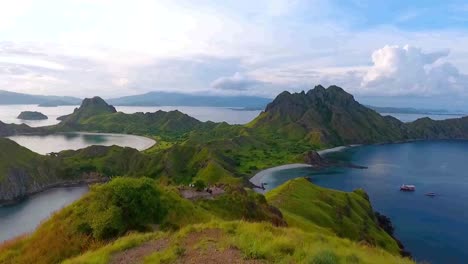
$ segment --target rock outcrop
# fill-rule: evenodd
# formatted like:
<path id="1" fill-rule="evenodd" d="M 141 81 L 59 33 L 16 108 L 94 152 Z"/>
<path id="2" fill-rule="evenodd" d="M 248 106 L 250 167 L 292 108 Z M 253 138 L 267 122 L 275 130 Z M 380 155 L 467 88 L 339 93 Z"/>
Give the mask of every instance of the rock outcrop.
<path id="1" fill-rule="evenodd" d="M 39 112 L 35 111 L 24 111 L 20 113 L 17 118 L 23 120 L 47 120 L 48 118 L 47 116 Z"/>
<path id="2" fill-rule="evenodd" d="M 70 125 L 72 126 L 79 123 L 81 121 L 96 115 L 116 113 L 116 109 L 111 105 L 107 104 L 102 98 L 98 97 L 94 97 L 92 98 L 88 98 L 84 99 L 80 107 L 75 109 L 73 113 L 69 115 L 59 117 L 57 119 L 62 121 L 63 124 Z"/>

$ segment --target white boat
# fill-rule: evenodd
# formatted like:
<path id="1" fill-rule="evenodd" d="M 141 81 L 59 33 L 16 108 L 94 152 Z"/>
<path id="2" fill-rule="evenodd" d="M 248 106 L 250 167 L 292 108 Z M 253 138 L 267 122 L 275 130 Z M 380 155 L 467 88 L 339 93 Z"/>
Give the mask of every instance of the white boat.
<path id="1" fill-rule="evenodd" d="M 401 184 L 400 190 L 403 191 L 415 191 L 415 185 L 409 185 L 403 184 L 402 186 Z"/>

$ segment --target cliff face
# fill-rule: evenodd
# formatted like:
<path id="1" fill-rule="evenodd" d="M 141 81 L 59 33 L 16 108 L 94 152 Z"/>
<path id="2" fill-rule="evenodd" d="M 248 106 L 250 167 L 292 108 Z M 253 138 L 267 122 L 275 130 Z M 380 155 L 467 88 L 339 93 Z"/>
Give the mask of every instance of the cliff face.
<path id="1" fill-rule="evenodd" d="M 103 181 L 108 179 L 95 171 L 91 168 L 87 171 L 71 171 L 69 168 L 74 166 L 67 164 L 61 156 L 42 156 L 27 149 L 8 139 L 0 138 L 0 204 L 10 203 L 29 195 L 52 187 L 61 186 L 66 186 L 92 182 Z"/>

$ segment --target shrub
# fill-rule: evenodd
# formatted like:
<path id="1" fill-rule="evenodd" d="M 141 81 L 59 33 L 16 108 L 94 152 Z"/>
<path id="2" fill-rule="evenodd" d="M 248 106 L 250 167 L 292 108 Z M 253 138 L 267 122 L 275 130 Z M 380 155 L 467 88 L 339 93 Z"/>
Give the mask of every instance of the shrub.
<path id="1" fill-rule="evenodd" d="M 84 217 L 84 222 L 80 223 L 79 230 L 90 232 L 95 238 L 102 239 L 108 239 L 122 234 L 129 230 L 140 230 L 145 228 L 148 224 L 157 223 L 165 216 L 167 211 L 163 206 L 161 199 L 161 193 L 155 185 L 153 180 L 146 178 L 137 179 L 129 178 L 116 178 L 109 183 L 96 187 L 92 192 L 92 198 L 89 205 L 85 207 L 81 207 Z"/>

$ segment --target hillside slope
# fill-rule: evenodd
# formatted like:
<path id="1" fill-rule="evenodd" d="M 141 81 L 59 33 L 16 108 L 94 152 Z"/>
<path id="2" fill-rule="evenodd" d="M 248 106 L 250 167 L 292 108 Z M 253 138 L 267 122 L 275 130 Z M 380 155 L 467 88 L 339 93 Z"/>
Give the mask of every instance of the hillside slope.
<path id="1" fill-rule="evenodd" d="M 4 138 L 0 138 L 0 205 L 12 202 L 34 193 L 57 186 L 64 186 L 90 182 L 99 182 L 107 178 L 100 174 L 90 170 L 81 170 L 59 155 L 55 156 L 43 156 L 33 152 L 19 145 L 14 141 Z"/>
<path id="2" fill-rule="evenodd" d="M 268 202 L 282 211 L 290 225 L 307 230 L 311 223 L 333 231 L 336 235 L 356 241 L 365 241 L 370 244 L 376 246 L 381 247 L 397 255 L 400 251 L 397 242 L 379 226 L 371 205 L 365 192 L 360 190 L 349 193 L 322 188 L 311 183 L 304 178 L 298 178 L 289 181 L 267 193 L 266 195 Z"/>
<path id="3" fill-rule="evenodd" d="M 4 137 L 11 136 L 17 134 L 40 133 L 45 131 L 41 128 L 32 128 L 25 124 L 6 124 L 0 121 L 0 137 Z"/>
<path id="4" fill-rule="evenodd" d="M 274 99 L 260 115 L 247 126 L 266 135 L 277 133 L 283 138 L 287 138 L 291 141 L 314 142 L 324 146 L 334 146 L 352 144 L 365 144 L 424 139 L 468 139 L 468 117 L 437 121 L 427 118 L 423 118 L 410 123 L 404 123 L 390 116 L 382 116 L 378 113 L 358 103 L 351 94 L 336 86 L 325 88 L 319 85 L 307 92 L 295 93 L 283 92 Z"/>
<path id="5" fill-rule="evenodd" d="M 113 180 L 109 183 L 95 186 L 83 198 L 53 215 L 52 218 L 41 224 L 35 232 L 0 245 L 0 263 L 59 263 L 68 259 L 70 263 L 138 263 L 143 260 L 147 263 L 173 263 L 173 261 L 199 263 L 218 263 L 223 259 L 227 262 L 269 263 L 413 263 L 409 260 L 401 258 L 391 250 L 387 251 L 367 243 L 358 243 L 338 237 L 333 233 L 320 228 L 308 230 L 285 226 L 280 213 L 268 204 L 262 195 L 250 191 L 230 190 L 217 198 L 199 201 L 190 201 L 180 197 L 175 188 L 168 186 L 162 186 L 150 179 L 121 177 Z M 330 199 L 329 207 L 338 207 L 342 204 L 335 199 Z M 316 211 L 321 209 L 320 205 L 312 203 L 310 207 Z M 350 209 L 352 214 L 362 215 L 354 206 Z M 282 197 L 286 199 L 295 194 L 285 192 Z M 326 195 L 329 190 L 323 189 L 321 193 Z M 373 227 L 375 223 L 369 221 L 369 226 Z M 308 225 L 317 225 L 312 220 Z"/>
<path id="6" fill-rule="evenodd" d="M 392 255 L 384 250 L 363 245 L 330 235 L 306 232 L 293 228 L 275 227 L 267 223 L 252 223 L 240 221 L 217 221 L 203 224 L 190 225 L 175 233 L 159 232 L 147 234 L 135 234 L 124 237 L 109 245 L 78 257 L 67 260 L 63 263 L 72 264 L 93 263 L 97 264 L 116 263 L 252 263 L 318 263 L 333 264 L 337 263 L 350 264 L 358 263 L 367 264 L 384 264 L 393 263 L 408 264 L 413 263 L 411 260 Z"/>
<path id="7" fill-rule="evenodd" d="M 398 140 L 404 137 L 401 129 L 403 125 L 400 121 L 389 117 L 384 117 L 354 100 L 353 96 L 336 86 L 332 86 L 326 89 L 321 86 L 317 86 L 306 93 L 294 93 L 284 92 L 277 96 L 275 100 L 269 104 L 263 113 L 249 125 L 255 129 L 263 131 L 276 131 L 282 135 L 293 140 L 299 140 L 307 138 L 318 137 L 321 143 L 332 146 L 348 144 L 368 143 Z"/>
<path id="8" fill-rule="evenodd" d="M 152 113 L 142 113 L 126 114 L 121 112 L 117 112 L 113 106 L 108 104 L 101 97 L 85 98 L 79 109 L 78 108 L 70 115 L 60 117 L 61 123 L 50 128 L 54 131 L 68 131 L 72 130 L 76 131 L 99 132 L 136 134 L 145 135 L 156 135 L 160 137 L 171 138 L 177 138 L 197 128 L 207 128 L 211 127 L 215 124 L 211 122 L 203 123 L 177 110 L 168 112 L 160 111 Z"/>

